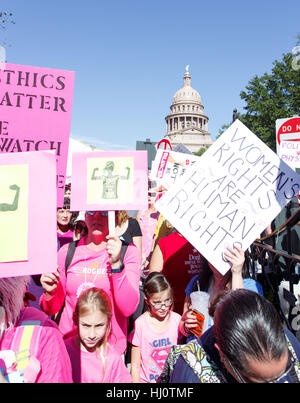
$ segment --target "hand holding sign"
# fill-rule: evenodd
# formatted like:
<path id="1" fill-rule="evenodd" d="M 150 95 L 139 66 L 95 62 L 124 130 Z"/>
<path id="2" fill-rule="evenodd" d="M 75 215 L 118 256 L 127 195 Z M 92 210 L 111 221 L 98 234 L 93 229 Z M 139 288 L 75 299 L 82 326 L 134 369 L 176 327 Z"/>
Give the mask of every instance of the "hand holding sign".
<path id="1" fill-rule="evenodd" d="M 109 261 L 113 268 L 118 268 L 121 264 L 120 258 L 122 243 L 118 236 L 114 236 L 108 235 L 107 238 L 107 246 L 106 244 L 107 251 L 110 256 Z"/>
<path id="2" fill-rule="evenodd" d="M 46 293 L 49 297 L 53 296 L 56 292 L 57 287 L 60 279 L 59 271 L 58 270 L 54 273 L 46 273 L 41 276 L 40 281 L 43 288 Z"/>
<path id="3" fill-rule="evenodd" d="M 244 252 L 241 248 L 236 245 L 235 244 L 232 248 L 227 246 L 227 250 L 224 251 L 224 256 L 232 265 L 231 269 L 232 273 L 241 273 L 245 260 L 245 256 Z"/>

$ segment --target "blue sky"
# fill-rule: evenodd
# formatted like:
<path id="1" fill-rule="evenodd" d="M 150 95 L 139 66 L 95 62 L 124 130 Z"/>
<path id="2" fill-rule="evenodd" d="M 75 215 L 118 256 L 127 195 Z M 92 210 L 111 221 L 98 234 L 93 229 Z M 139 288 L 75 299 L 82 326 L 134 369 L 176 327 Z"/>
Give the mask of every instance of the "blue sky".
<path id="1" fill-rule="evenodd" d="M 175 93 L 182 85 L 185 66 L 189 63 L 193 87 L 200 93 L 204 106 L 204 111 L 209 116 L 208 128 L 214 139 L 222 125 L 231 121 L 234 107 L 242 112 L 244 105 L 239 95 L 253 76 L 271 71 L 274 60 L 278 60 L 295 46 L 300 29 L 300 0 L 253 0 L 249 2 L 231 0 L 206 2 L 198 0 L 183 1 L 173 0 L 87 0 L 83 2 L 75 0 L 52 0 L 48 2 L 37 0 L 1 0 L 0 11 L 12 11 L 16 24 L 7 26 L 6 31 L 0 30 L 0 43 L 6 40 L 7 61 L 11 63 L 69 70 L 74 70 L 76 74 L 72 117 L 71 136 L 105 150 L 135 149 L 136 141 L 148 138 L 157 142 L 165 135 L 165 119 Z"/>

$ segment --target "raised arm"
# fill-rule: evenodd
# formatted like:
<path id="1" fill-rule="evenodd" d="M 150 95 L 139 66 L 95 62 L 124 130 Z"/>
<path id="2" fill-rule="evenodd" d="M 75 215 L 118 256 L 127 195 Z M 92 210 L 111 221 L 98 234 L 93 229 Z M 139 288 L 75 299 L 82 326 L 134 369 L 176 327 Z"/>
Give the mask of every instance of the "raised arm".
<path id="1" fill-rule="evenodd" d="M 157 272 L 161 272 L 163 269 L 163 255 L 159 245 L 156 245 L 154 249 L 153 253 L 151 257 L 150 263 L 149 270 L 150 273 L 155 271 Z"/>
<path id="2" fill-rule="evenodd" d="M 140 253 L 136 246 L 132 245 L 133 244 L 128 245 L 122 264 L 120 260 L 121 242 L 118 237 L 108 236 L 107 249 L 111 257 L 110 261 L 111 265 L 111 273 L 110 277 L 112 284 L 113 291 L 115 302 L 120 312 L 126 317 L 128 317 L 134 313 L 138 305 L 140 296 L 139 293 L 139 284 L 141 273 L 141 258 Z"/>

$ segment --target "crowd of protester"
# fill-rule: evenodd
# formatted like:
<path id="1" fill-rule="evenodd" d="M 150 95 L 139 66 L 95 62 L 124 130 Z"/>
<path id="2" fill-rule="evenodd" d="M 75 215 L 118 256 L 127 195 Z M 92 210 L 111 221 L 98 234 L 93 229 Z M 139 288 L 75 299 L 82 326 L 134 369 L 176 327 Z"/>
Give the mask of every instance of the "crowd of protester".
<path id="1" fill-rule="evenodd" d="M 107 211 L 70 212 L 71 186 L 67 186 L 63 207 L 57 209 L 57 271 L 40 275 L 0 279 L 0 382 L 55 383 L 149 383 L 195 382 L 238 383 L 278 382 L 300 383 L 300 343 L 283 324 L 273 305 L 265 297 L 260 283 L 251 278 L 246 269 L 244 252 L 237 246 L 228 247 L 223 254 L 232 267 L 224 276 L 209 262 L 173 227 L 156 210 L 150 188 L 148 209 L 131 215 L 126 211 L 116 211 L 115 234 L 109 234 Z M 206 296 L 207 306 L 201 308 L 193 306 L 193 294 Z"/>

